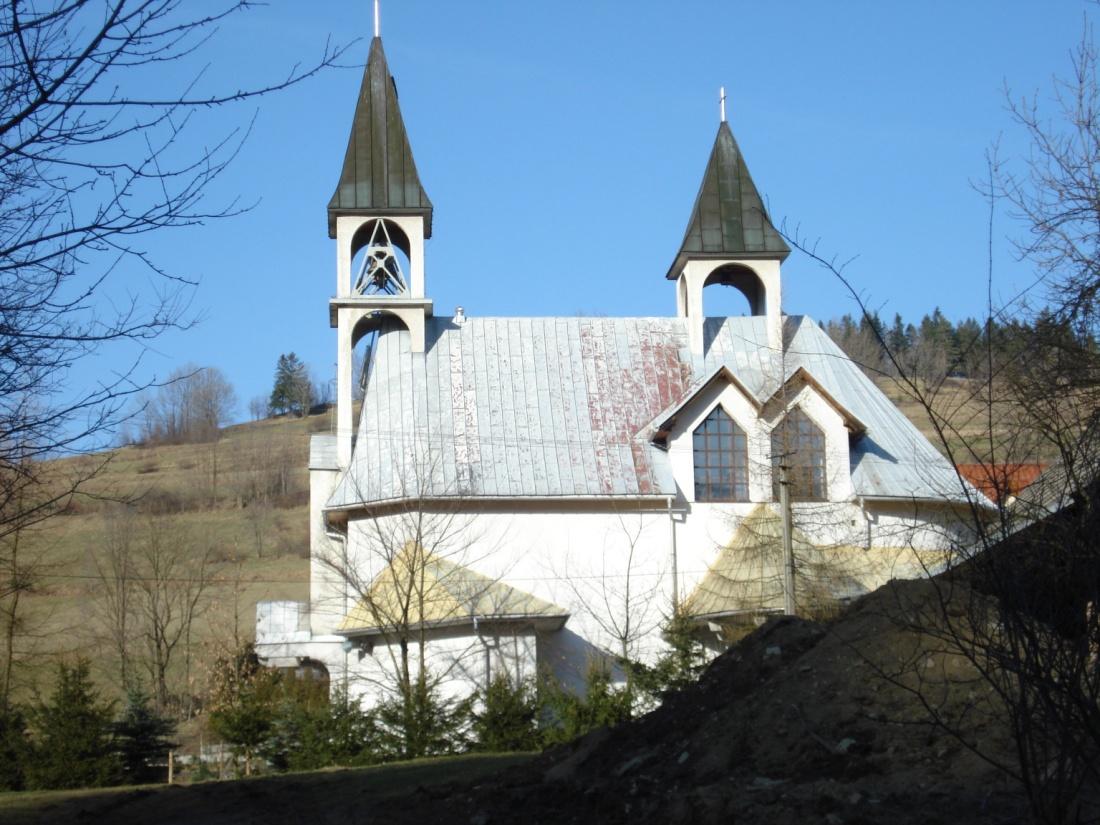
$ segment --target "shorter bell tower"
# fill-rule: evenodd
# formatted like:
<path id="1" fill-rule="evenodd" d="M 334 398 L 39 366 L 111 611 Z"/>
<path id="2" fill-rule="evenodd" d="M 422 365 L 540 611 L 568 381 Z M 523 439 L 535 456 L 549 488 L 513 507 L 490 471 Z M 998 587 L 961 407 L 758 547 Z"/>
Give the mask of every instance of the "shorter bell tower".
<path id="1" fill-rule="evenodd" d="M 371 43 L 339 183 L 328 207 L 328 229 L 337 246 L 337 294 L 330 302 L 330 325 L 338 330 L 337 385 L 337 462 L 342 470 L 349 466 L 352 448 L 353 350 L 363 336 L 378 328 L 386 318 L 396 318 L 408 331 L 411 353 L 423 353 L 425 346 L 425 321 L 432 313 L 432 302 L 425 295 L 424 241 L 431 237 L 433 208 L 419 178 L 398 103 L 397 86 L 389 72 L 380 37 L 376 35 Z"/>
<path id="2" fill-rule="evenodd" d="M 677 282 L 677 316 L 687 319 L 691 352 L 697 356 L 705 355 L 704 326 L 704 288 L 716 285 L 734 287 L 747 298 L 752 316 L 763 316 L 766 320 L 768 347 L 778 354 L 782 346 L 782 328 L 780 266 L 791 251 L 773 226 L 725 117 L 723 96 L 723 115 L 681 247 L 666 277 Z"/>

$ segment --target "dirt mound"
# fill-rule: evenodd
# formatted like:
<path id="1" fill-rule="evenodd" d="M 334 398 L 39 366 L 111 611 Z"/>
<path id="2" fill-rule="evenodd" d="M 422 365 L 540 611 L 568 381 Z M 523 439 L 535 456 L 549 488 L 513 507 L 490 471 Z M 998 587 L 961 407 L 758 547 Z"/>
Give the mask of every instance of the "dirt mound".
<path id="1" fill-rule="evenodd" d="M 698 684 L 668 699 L 660 709 L 630 724 L 593 733 L 534 762 L 472 788 L 435 788 L 373 810 L 372 822 L 536 823 L 627 822 L 697 823 L 758 822 L 771 824 L 813 822 L 965 823 L 1026 821 L 1026 804 L 1003 775 L 975 752 L 1011 765 L 1011 748 L 976 671 L 963 659 L 942 652 L 935 639 L 910 629 L 909 622 L 936 594 L 930 582 L 904 582 L 882 587 L 828 626 L 791 618 L 774 619 L 712 663 Z M 951 720 L 963 736 L 951 736 L 929 723 L 929 708 Z"/>

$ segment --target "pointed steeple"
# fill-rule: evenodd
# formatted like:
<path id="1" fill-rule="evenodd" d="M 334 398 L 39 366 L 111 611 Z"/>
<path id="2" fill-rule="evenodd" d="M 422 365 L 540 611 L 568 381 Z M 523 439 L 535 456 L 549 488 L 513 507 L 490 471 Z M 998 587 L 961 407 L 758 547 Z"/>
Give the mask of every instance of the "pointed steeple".
<path id="1" fill-rule="evenodd" d="M 340 215 L 418 215 L 424 218 L 425 238 L 431 237 L 432 205 L 420 181 L 398 103 L 396 84 L 389 72 L 380 37 L 375 36 L 372 41 L 359 95 L 347 149 L 338 185 L 328 207 L 329 237 L 336 237 L 336 218 Z"/>
<path id="2" fill-rule="evenodd" d="M 789 248 L 770 222 L 762 200 L 727 122 L 723 120 L 720 125 L 680 250 L 667 275 L 668 280 L 676 280 L 688 259 L 751 258 L 765 258 L 783 260 L 791 253 Z"/>

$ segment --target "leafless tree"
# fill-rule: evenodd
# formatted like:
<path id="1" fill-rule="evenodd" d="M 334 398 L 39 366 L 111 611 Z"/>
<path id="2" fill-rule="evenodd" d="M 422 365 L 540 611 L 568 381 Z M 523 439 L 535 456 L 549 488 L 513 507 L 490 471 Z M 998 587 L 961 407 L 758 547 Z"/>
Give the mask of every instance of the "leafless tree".
<path id="1" fill-rule="evenodd" d="M 104 538 L 101 546 L 90 553 L 91 566 L 98 579 L 96 610 L 101 628 L 117 660 L 120 687 L 124 692 L 134 687 L 133 659 L 138 617 L 136 610 L 137 558 L 134 545 L 139 539 L 135 534 L 139 524 L 134 513 L 122 506 L 104 516 Z"/>
<path id="2" fill-rule="evenodd" d="M 1100 561 L 1096 536 L 1100 534 L 1100 371 L 1096 345 L 1100 304 L 1100 89 L 1097 53 L 1089 27 L 1074 53 L 1072 78 L 1056 83 L 1056 114 L 1050 118 L 1034 99 L 1012 102 L 1011 112 L 1032 143 L 1021 173 L 991 154 L 988 183 L 980 188 L 990 201 L 991 230 L 998 203 L 1009 202 L 1027 233 L 1017 249 L 1038 268 L 1036 282 L 1007 306 L 992 306 L 992 262 L 989 274 L 989 319 L 1033 312 L 1032 333 L 1017 342 L 1013 357 L 996 360 L 990 334 L 980 341 L 988 370 L 969 392 L 979 411 L 961 423 L 953 414 L 961 408 L 941 403 L 942 384 L 923 382 L 899 369 L 898 384 L 928 416 L 942 451 L 957 466 L 963 459 L 986 465 L 996 506 L 992 508 L 960 479 L 959 492 L 969 500 L 973 541 L 954 544 L 945 573 L 933 579 L 932 599 L 920 604 L 903 604 L 897 613 L 929 639 L 932 651 L 965 660 L 994 699 L 993 716 L 1012 733 L 1016 759 L 1002 760 L 968 735 L 964 718 L 946 711 L 915 674 L 916 659 L 883 676 L 912 689 L 935 724 L 1021 782 L 1038 822 L 1057 823 L 1093 820 L 1100 811 Z M 997 464 L 1039 458 L 1054 462 L 1038 482 L 1017 496 Z M 794 243 L 827 267 L 859 298 L 842 265 L 818 255 L 811 244 Z M 980 416 L 978 437 L 968 437 L 963 428 Z"/>
<path id="3" fill-rule="evenodd" d="M 346 615 L 346 628 L 368 631 L 376 666 L 367 677 L 375 691 L 391 698 L 385 702 L 394 712 L 399 749 L 406 758 L 433 752 L 431 741 L 447 723 L 450 709 L 436 691 L 445 680 L 468 671 L 484 652 L 476 639 L 450 637 L 447 628 L 473 621 L 474 630 L 487 634 L 496 616 L 522 613 L 529 605 L 510 603 L 511 593 L 496 580 L 473 569 L 490 555 L 495 545 L 482 534 L 466 500 L 459 496 L 427 496 L 439 459 L 422 453 L 405 466 L 406 476 L 400 479 L 402 495 L 382 512 L 356 523 L 356 534 L 350 550 L 348 540 L 332 546 L 318 558 L 344 596 L 339 606 L 330 606 Z"/>
<path id="4" fill-rule="evenodd" d="M 270 416 L 270 409 L 267 396 L 256 396 L 249 401 L 249 415 L 253 421 L 260 421 Z"/>
<path id="5" fill-rule="evenodd" d="M 105 543 L 90 551 L 97 576 L 96 595 L 101 626 L 118 660 L 123 689 L 142 681 L 149 686 L 159 710 L 176 710 L 188 714 L 190 696 L 181 696 L 177 687 L 189 685 L 196 620 L 208 609 L 214 566 L 214 549 L 209 539 L 166 517 L 149 517 L 143 520 L 131 512 L 123 511 L 110 515 Z"/>
<path id="6" fill-rule="evenodd" d="M 0 11 L 0 34 L 7 57 L 0 66 L 0 304 L 4 317 L 0 347 L 0 535 L 56 512 L 87 474 L 27 510 L 16 507 L 20 489 L 33 482 L 38 460 L 105 445 L 136 394 L 149 385 L 139 374 L 137 362 L 110 377 L 90 375 L 81 387 L 75 367 L 106 348 L 121 354 L 137 350 L 164 331 L 189 326 L 188 304 L 195 279 L 190 273 L 168 271 L 153 258 L 144 242 L 148 234 L 185 227 L 243 211 L 240 203 L 210 204 L 204 197 L 207 187 L 225 173 L 247 130 L 240 129 L 218 137 L 202 134 L 204 113 L 294 84 L 332 64 L 340 52 L 326 45 L 316 65 L 295 68 L 280 82 L 249 90 L 201 91 L 210 84 L 187 68 L 223 20 L 252 6 L 244 0 L 231 0 L 199 11 L 176 0 L 15 0 Z M 140 89 L 150 70 L 173 64 L 185 74 L 175 91 L 149 96 Z M 134 290 L 144 279 L 153 284 L 146 293 Z"/>
<path id="7" fill-rule="evenodd" d="M 568 555 L 563 559 L 561 569 L 552 570 L 598 629 L 615 654 L 626 664 L 640 658 L 639 644 L 659 627 L 673 607 L 657 584 L 664 579 L 667 567 L 663 552 L 659 558 L 646 551 L 642 537 L 647 527 L 647 514 L 617 511 L 615 515 L 616 528 L 610 528 L 597 546 L 588 548 L 580 555 Z"/>
<path id="8" fill-rule="evenodd" d="M 218 441 L 221 427 L 230 422 L 236 406 L 236 397 L 232 386 L 222 371 L 214 367 L 201 368 L 190 364 L 174 370 L 163 385 L 156 388 L 144 404 L 141 440 L 147 443 L 165 443 L 174 444 Z"/>

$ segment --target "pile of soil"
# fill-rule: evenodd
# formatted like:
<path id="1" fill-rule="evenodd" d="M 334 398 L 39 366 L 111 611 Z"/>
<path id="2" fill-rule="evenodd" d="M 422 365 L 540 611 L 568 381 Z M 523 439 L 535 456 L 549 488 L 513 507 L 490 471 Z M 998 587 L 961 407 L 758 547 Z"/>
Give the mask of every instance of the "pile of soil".
<path id="1" fill-rule="evenodd" d="M 934 637 L 913 629 L 921 609 L 939 602 L 936 583 L 894 582 L 858 602 L 828 625 L 783 616 L 769 622 L 712 663 L 697 685 L 667 699 L 659 710 L 628 724 L 596 732 L 472 788 L 437 786 L 372 809 L 369 822 L 536 823 L 807 823 L 1025 823 L 1028 810 L 1014 783 L 986 759 L 1013 765 L 1013 751 L 986 687 L 966 659 L 945 652 Z M 954 735 L 931 722 L 930 709 L 948 721 Z"/>

